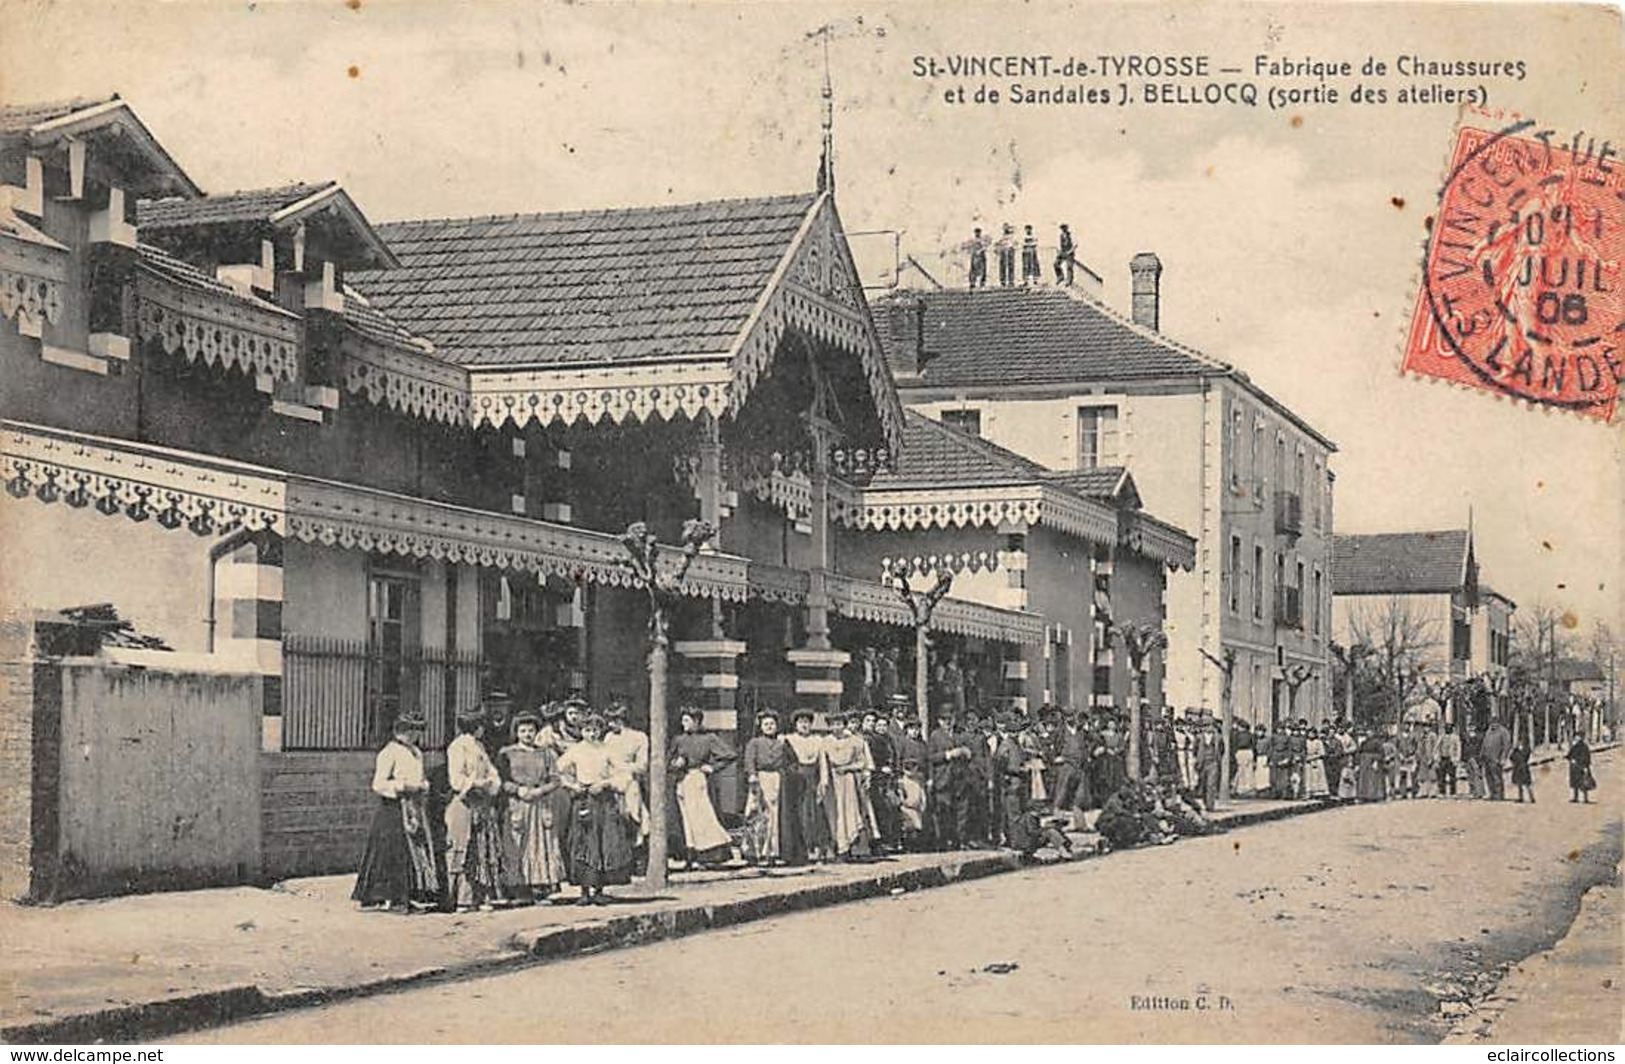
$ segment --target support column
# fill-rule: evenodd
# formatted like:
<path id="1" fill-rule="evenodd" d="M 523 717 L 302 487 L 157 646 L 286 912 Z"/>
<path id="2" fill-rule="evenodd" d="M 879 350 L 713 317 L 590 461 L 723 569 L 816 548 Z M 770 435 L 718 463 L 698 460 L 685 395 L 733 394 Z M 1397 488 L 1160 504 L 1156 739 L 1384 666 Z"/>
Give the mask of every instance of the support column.
<path id="1" fill-rule="evenodd" d="M 282 750 L 282 654 L 283 540 L 272 533 L 263 533 L 241 542 L 214 561 L 214 651 L 262 677 L 262 750 L 270 753 Z"/>
<path id="2" fill-rule="evenodd" d="M 785 655 L 796 670 L 796 688 L 797 702 L 821 715 L 826 715 L 840 708 L 843 691 L 842 671 L 851 659 L 851 655 L 844 651 L 829 649 L 813 649 L 810 644 L 808 648 L 790 650 Z M 813 641 L 809 632 L 809 644 Z"/>
<path id="3" fill-rule="evenodd" d="M 699 706 L 702 711 L 702 728 L 731 737 L 735 750 L 741 749 L 754 722 L 739 721 L 737 702 L 738 682 L 737 659 L 747 651 L 746 642 L 721 638 L 700 640 L 678 641 L 673 644 L 674 652 L 685 660 L 682 702 Z M 744 808 L 743 776 L 734 765 L 712 779 L 712 785 L 723 812 L 738 813 Z"/>

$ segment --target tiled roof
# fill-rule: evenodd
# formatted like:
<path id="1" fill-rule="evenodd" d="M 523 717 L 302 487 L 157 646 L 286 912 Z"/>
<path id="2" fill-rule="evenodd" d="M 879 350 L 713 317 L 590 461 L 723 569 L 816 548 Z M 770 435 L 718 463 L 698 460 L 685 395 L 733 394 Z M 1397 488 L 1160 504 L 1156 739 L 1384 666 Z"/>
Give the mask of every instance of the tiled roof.
<path id="1" fill-rule="evenodd" d="M 364 294 L 347 285 L 343 293 L 344 303 L 344 316 L 348 324 L 359 333 L 371 339 L 388 344 L 423 350 L 423 342 L 388 315 L 376 308 Z"/>
<path id="2" fill-rule="evenodd" d="M 1466 528 L 1437 531 L 1334 536 L 1332 574 L 1334 592 L 1340 594 L 1405 594 L 1454 592 L 1464 587 L 1470 538 Z"/>
<path id="3" fill-rule="evenodd" d="M 1014 452 L 945 425 L 913 410 L 906 410 L 902 451 L 897 457 L 895 471 L 876 475 L 871 484 L 876 489 L 892 489 L 922 484 L 980 486 L 1038 483 L 1050 477 L 1045 468 Z"/>
<path id="4" fill-rule="evenodd" d="M 1065 484 L 1077 493 L 1086 497 L 1108 499 L 1115 498 L 1119 487 L 1124 483 L 1125 468 L 1118 466 L 1049 473 L 1050 478 Z"/>
<path id="5" fill-rule="evenodd" d="M 139 244 L 138 251 L 141 266 L 170 283 L 205 294 L 237 300 L 255 307 L 289 317 L 298 316 L 274 304 L 251 295 L 245 295 L 229 285 L 158 248 L 145 244 Z"/>
<path id="6" fill-rule="evenodd" d="M 886 322 L 885 303 L 900 298 L 924 301 L 926 366 L 918 379 L 901 382 L 926 386 L 1036 384 L 1108 379 L 1129 380 L 1229 372 L 1229 366 L 1136 325 L 1075 289 L 1052 286 L 1025 286 L 895 293 L 877 302 L 876 322 Z M 882 339 L 895 368 L 894 345 L 900 343 L 882 326 Z"/>
<path id="7" fill-rule="evenodd" d="M 265 221 L 273 214 L 335 184 L 329 181 L 315 184 L 299 183 L 272 188 L 232 192 L 193 199 L 175 197 L 157 200 L 142 200 L 137 207 L 137 227 L 147 230 L 258 221 Z"/>
<path id="8" fill-rule="evenodd" d="M 16 132 L 26 130 L 36 125 L 119 99 L 116 94 L 99 97 L 80 97 L 64 100 L 15 105 L 0 105 L 0 132 Z"/>
<path id="9" fill-rule="evenodd" d="M 724 355 L 735 341 L 817 198 L 809 195 L 718 201 L 679 206 L 388 223 L 377 227 L 402 264 L 394 270 L 352 274 L 373 304 L 409 329 L 431 340 L 444 359 L 468 365 L 595 363 Z"/>

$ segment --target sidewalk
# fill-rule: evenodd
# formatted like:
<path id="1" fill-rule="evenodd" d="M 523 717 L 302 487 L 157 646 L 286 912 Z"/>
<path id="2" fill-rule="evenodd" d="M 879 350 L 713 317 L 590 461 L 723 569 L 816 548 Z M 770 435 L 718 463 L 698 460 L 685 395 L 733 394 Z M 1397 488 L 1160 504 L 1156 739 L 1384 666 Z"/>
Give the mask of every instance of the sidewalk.
<path id="1" fill-rule="evenodd" d="M 352 875 L 286 881 L 270 889 L 228 888 L 72 902 L 52 907 L 4 907 L 5 956 L 0 962 L 0 1038 L 8 1042 L 62 1042 L 143 1038 L 455 976 L 459 977 L 646 942 L 843 902 L 936 887 L 1030 867 L 1009 851 L 906 855 L 868 864 L 677 873 L 667 891 L 654 897 L 635 881 L 611 907 L 541 906 L 482 913 L 404 917 L 358 912 L 348 898 Z M 1216 815 L 1227 829 L 1324 809 L 1336 803 L 1243 800 Z"/>

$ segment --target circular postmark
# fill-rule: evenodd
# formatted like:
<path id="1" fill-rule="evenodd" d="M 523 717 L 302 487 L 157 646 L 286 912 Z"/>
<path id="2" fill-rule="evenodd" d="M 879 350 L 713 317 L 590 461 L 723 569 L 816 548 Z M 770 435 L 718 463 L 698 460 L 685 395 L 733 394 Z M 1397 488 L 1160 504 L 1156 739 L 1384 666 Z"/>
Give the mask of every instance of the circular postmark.
<path id="1" fill-rule="evenodd" d="M 1620 346 L 1625 334 L 1622 265 L 1625 254 L 1625 162 L 1612 142 L 1584 133 L 1564 135 L 1529 120 L 1494 130 L 1465 126 L 1460 128 L 1424 255 L 1422 283 L 1405 353 L 1405 370 L 1608 420 L 1614 415 L 1625 365 Z"/>

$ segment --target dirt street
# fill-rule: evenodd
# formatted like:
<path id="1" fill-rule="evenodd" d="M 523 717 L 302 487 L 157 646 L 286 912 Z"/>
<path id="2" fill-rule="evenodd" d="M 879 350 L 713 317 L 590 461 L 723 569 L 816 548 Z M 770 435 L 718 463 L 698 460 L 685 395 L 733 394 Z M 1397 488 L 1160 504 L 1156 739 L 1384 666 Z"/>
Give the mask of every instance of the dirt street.
<path id="1" fill-rule="evenodd" d="M 1552 946 L 1567 933 L 1584 890 L 1611 877 L 1621 851 L 1622 758 L 1612 753 L 1598 760 L 1598 805 L 1569 805 L 1560 764 L 1539 769 L 1539 805 L 1440 800 L 1354 807 L 1101 859 L 766 921 L 698 937 L 274 1017 L 190 1036 L 186 1041 L 245 1042 L 1038 1041 L 1433 1042 L 1473 1011 L 1510 966 Z M 1618 953 L 1587 969 L 1588 977 L 1621 985 Z"/>

